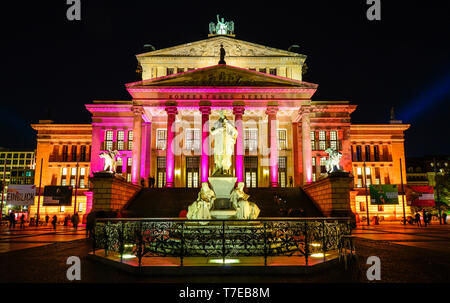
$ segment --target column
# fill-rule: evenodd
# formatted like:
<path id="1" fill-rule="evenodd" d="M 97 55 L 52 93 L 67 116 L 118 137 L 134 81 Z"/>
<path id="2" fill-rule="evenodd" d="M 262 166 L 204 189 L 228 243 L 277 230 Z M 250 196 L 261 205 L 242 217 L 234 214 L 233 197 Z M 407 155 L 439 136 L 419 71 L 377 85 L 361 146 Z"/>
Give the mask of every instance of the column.
<path id="1" fill-rule="evenodd" d="M 151 153 L 151 122 L 144 122 L 142 125 L 142 140 L 141 145 L 142 143 L 141 164 L 141 178 L 145 180 L 147 182 L 148 179 L 150 175 Z"/>
<path id="2" fill-rule="evenodd" d="M 294 173 L 294 182 L 295 186 L 300 186 L 301 184 L 300 179 L 300 175 L 302 167 L 302 163 L 299 160 L 300 157 L 299 146 L 298 122 L 293 122 L 292 125 L 293 142 L 292 143 L 293 149 L 293 153 Z"/>
<path id="3" fill-rule="evenodd" d="M 92 177 L 94 172 L 97 172 L 102 170 L 101 163 L 99 155 L 102 142 L 102 131 L 101 127 L 94 124 L 92 124 L 92 132 L 91 153 L 90 161 L 91 163 L 90 176 Z M 59 152 L 58 154 L 58 160 L 59 158 Z"/>
<path id="4" fill-rule="evenodd" d="M 165 108 L 168 117 L 167 120 L 167 137 L 166 160 L 166 187 L 174 187 L 174 164 L 175 166 L 174 159 L 175 161 L 174 154 L 174 146 L 173 142 L 174 136 L 174 124 L 176 117 L 177 111 L 177 107 L 173 105 L 170 105 Z"/>
<path id="5" fill-rule="evenodd" d="M 304 107 L 301 111 L 302 135 L 302 148 L 303 164 L 303 168 L 304 184 L 308 184 L 312 182 L 312 155 L 310 135 L 310 107 Z M 315 164 L 320 166 L 320 162 Z"/>
<path id="6" fill-rule="evenodd" d="M 137 106 L 132 108 L 133 114 L 133 135 L 132 158 L 132 183 L 140 185 L 140 179 L 141 157 L 141 143 L 142 137 L 141 139 L 142 125 L 142 116 L 143 110 L 142 106 Z"/>
<path id="7" fill-rule="evenodd" d="M 235 116 L 235 126 L 238 132 L 236 141 L 235 150 L 235 165 L 237 182 L 244 182 L 244 156 L 243 135 L 244 131 L 242 118 L 245 110 L 245 107 L 241 105 L 233 106 L 233 113 Z"/>
<path id="8" fill-rule="evenodd" d="M 278 110 L 278 106 L 268 106 L 266 112 L 268 116 L 268 129 L 270 153 L 269 163 L 270 167 L 270 183 L 271 187 L 278 187 L 278 157 L 277 134 L 277 124 L 276 115 Z"/>
<path id="9" fill-rule="evenodd" d="M 202 146 L 201 153 L 201 182 L 208 182 L 209 172 L 209 116 L 211 113 L 211 109 L 209 105 L 204 106 L 200 106 L 200 110 L 202 115 L 202 133 L 201 142 Z"/>
<path id="10" fill-rule="evenodd" d="M 86 196 L 86 212 L 84 213 L 88 214 L 92 209 L 93 205 L 93 193 L 92 191 L 88 191 L 83 194 Z"/>

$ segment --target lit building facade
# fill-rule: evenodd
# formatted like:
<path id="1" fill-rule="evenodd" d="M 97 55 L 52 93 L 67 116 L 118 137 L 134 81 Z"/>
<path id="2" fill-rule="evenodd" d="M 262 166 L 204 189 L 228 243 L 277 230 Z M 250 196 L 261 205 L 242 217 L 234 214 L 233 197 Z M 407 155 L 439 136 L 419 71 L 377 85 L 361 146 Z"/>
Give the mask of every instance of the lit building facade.
<path id="1" fill-rule="evenodd" d="M 62 184 L 61 177 L 64 167 L 72 168 L 75 162 L 49 161 L 57 150 L 61 155 L 64 142 L 90 146 L 90 160 L 82 163 L 91 172 L 102 171 L 104 163 L 98 155 L 103 151 L 118 150 L 118 172 L 131 183 L 148 185 L 148 177 L 155 177 L 156 187 L 200 187 L 201 182 L 206 182 L 214 169 L 214 141 L 209 132 L 221 109 L 238 130 L 233 159 L 232 173 L 248 187 L 277 187 L 300 186 L 315 181 L 325 173 L 326 148 L 331 148 L 342 152 L 341 166 L 344 170 L 352 173 L 355 179 L 355 188 L 361 187 L 359 172 L 363 164 L 361 157 L 373 157 L 365 164 L 371 169 L 371 183 L 400 183 L 400 159 L 404 162 L 403 133 L 409 125 L 352 125 L 350 115 L 357 108 L 348 101 L 312 101 L 318 85 L 301 81 L 306 56 L 239 40 L 225 35 L 219 35 L 208 39 L 136 55 L 144 80 L 125 84 L 132 100 L 120 101 L 96 101 L 85 106 L 92 116 L 92 125 L 65 125 L 46 124 L 32 125 L 38 132 L 37 162 L 44 157 L 44 167 L 51 167 L 42 184 Z M 226 52 L 226 64 L 218 64 L 221 45 Z M 356 195 L 352 205 L 355 212 L 361 212 L 356 201 L 360 195 Z M 50 141 L 44 136 L 45 132 L 52 132 L 52 126 L 54 131 Z"/>

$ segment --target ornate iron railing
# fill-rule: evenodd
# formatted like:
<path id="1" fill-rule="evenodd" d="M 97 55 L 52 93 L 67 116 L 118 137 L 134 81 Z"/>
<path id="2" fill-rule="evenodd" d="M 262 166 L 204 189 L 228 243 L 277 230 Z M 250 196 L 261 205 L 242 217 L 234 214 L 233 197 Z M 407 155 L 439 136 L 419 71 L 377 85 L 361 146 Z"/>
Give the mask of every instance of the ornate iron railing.
<path id="1" fill-rule="evenodd" d="M 110 251 L 120 254 L 121 262 L 124 255 L 133 255 L 137 257 L 141 267 L 143 257 L 162 256 L 179 257 L 181 267 L 184 257 L 208 257 L 221 258 L 225 262 L 226 257 L 259 256 L 264 257 L 264 264 L 267 265 L 267 258 L 273 256 L 300 256 L 304 258 L 307 266 L 309 257 L 313 254 L 323 254 L 324 261 L 327 251 L 340 250 L 344 237 L 351 234 L 350 218 L 272 218 L 253 220 L 193 220 L 160 218 L 152 219 L 98 219 L 93 234 L 93 252 L 99 249 L 103 249 L 106 257 Z"/>

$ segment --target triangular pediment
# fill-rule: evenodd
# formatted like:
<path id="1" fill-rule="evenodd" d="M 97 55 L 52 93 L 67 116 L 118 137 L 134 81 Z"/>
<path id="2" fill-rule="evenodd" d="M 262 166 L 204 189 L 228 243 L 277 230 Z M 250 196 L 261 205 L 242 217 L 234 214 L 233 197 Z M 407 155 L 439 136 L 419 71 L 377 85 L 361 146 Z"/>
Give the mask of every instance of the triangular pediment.
<path id="1" fill-rule="evenodd" d="M 303 59 L 307 59 L 305 55 L 265 46 L 240 40 L 226 36 L 216 36 L 216 37 L 176 46 L 153 51 L 137 55 L 138 57 L 159 56 L 170 56 L 215 57 L 219 57 L 220 47 L 222 43 L 228 57 L 252 57 L 256 56 L 261 57 L 267 56 L 271 57 L 275 56 L 294 57 L 298 57 Z"/>
<path id="2" fill-rule="evenodd" d="M 256 87 L 254 86 L 265 87 L 270 86 L 304 88 L 317 88 L 316 84 L 309 83 L 291 79 L 271 75 L 227 65 L 217 65 L 209 67 L 163 77 L 136 82 L 128 84 L 127 87 L 147 87 L 172 86 L 247 86 Z"/>

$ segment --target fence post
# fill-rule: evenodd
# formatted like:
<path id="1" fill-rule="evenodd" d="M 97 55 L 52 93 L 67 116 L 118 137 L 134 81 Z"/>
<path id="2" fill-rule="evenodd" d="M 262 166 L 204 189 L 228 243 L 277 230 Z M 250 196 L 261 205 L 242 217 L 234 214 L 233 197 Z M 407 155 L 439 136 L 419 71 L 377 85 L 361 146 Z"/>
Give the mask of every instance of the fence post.
<path id="1" fill-rule="evenodd" d="M 267 222 L 264 222 L 264 251 L 264 265 L 267 266 L 267 228 L 266 226 Z"/>
<path id="2" fill-rule="evenodd" d="M 138 256 L 139 270 L 141 267 L 142 261 L 141 263 L 142 257 L 142 253 L 143 247 L 142 249 L 143 243 L 142 226 L 142 221 L 140 221 L 139 224 L 138 244 Z"/>
<path id="3" fill-rule="evenodd" d="M 309 247 L 308 238 L 308 227 L 307 220 L 305 220 L 305 227 L 304 225 L 305 231 L 304 235 L 305 239 L 304 241 L 305 245 L 305 252 L 304 250 L 305 258 L 305 265 L 308 266 Z"/>
<path id="4" fill-rule="evenodd" d="M 93 242 L 93 253 L 95 256 L 96 246 L 96 232 L 97 222 L 94 226 L 94 227 L 91 232 L 92 232 Z"/>
<path id="5" fill-rule="evenodd" d="M 222 257 L 223 261 L 222 265 L 225 265 L 225 252 L 226 254 L 225 247 L 225 222 L 226 221 L 222 220 L 222 236 L 223 234 L 222 243 Z"/>
<path id="6" fill-rule="evenodd" d="M 181 244 L 180 261 L 180 266 L 183 266 L 184 250 L 184 244 L 185 246 L 184 239 L 184 227 L 185 221 L 182 222 L 181 239 Z"/>
<path id="7" fill-rule="evenodd" d="M 117 223 L 122 225 L 121 226 L 119 233 L 119 244 L 120 258 L 120 262 L 124 261 L 123 260 L 124 244 L 124 226 L 123 222 L 121 222 Z"/>
<path id="8" fill-rule="evenodd" d="M 106 224 L 104 226 L 105 243 L 104 249 L 105 253 L 105 257 L 109 256 L 108 255 L 109 240 L 108 238 L 107 229 L 106 227 L 108 223 L 107 221 Z"/>
<path id="9" fill-rule="evenodd" d="M 325 223 L 325 219 L 323 219 L 322 222 L 322 248 L 323 258 L 323 262 L 327 261 L 326 260 L 326 240 Z"/>

